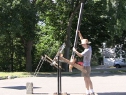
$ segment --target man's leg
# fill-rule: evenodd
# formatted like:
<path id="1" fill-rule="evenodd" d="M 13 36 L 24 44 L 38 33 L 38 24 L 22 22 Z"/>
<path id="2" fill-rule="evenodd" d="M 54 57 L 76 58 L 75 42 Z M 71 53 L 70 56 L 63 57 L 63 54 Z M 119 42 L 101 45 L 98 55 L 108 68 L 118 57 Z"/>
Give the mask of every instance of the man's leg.
<path id="1" fill-rule="evenodd" d="M 88 81 L 90 89 L 90 91 L 91 95 L 94 95 L 93 86 L 93 84 L 90 77 L 89 76 Z"/>
<path id="2" fill-rule="evenodd" d="M 89 82 L 90 89 L 93 89 L 93 85 L 91 80 L 89 76 L 88 78 L 88 82 Z"/>
<path id="3" fill-rule="evenodd" d="M 88 95 L 89 92 L 92 93 L 94 93 L 93 89 L 93 85 L 91 80 L 90 77 L 91 67 L 89 66 L 85 66 L 87 67 L 84 67 L 87 72 L 88 73 L 83 73 L 84 79 L 86 90 L 87 95 Z M 91 91 L 89 91 L 89 90 L 90 90 Z"/>
<path id="4" fill-rule="evenodd" d="M 60 60 L 62 60 L 66 63 L 73 66 L 74 67 L 83 72 L 86 73 L 86 70 L 83 68 L 84 67 L 77 64 L 75 62 L 74 63 L 75 59 L 72 60 L 72 62 L 71 62 L 67 59 L 63 57 L 62 56 L 61 54 L 60 56 Z"/>
<path id="5" fill-rule="evenodd" d="M 84 77 L 85 86 L 88 91 L 89 89 L 89 84 L 88 77 Z"/>
<path id="6" fill-rule="evenodd" d="M 90 77 L 86 76 L 85 75 L 84 79 L 86 90 L 86 94 L 93 93 L 94 93 L 93 89 L 93 85 L 91 80 Z M 89 92 L 89 90 L 90 90 L 90 91 Z"/>

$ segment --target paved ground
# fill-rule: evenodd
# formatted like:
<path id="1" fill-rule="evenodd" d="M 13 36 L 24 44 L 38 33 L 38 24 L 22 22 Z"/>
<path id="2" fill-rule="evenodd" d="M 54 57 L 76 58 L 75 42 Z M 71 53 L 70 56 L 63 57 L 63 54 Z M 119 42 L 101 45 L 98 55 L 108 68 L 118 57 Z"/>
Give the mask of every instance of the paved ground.
<path id="1" fill-rule="evenodd" d="M 26 83 L 29 82 L 33 82 L 33 90 L 34 94 L 32 95 L 52 95 L 52 93 L 57 92 L 57 76 L 51 75 L 44 76 L 40 77 L 36 77 L 18 78 L 12 79 L 0 80 L 0 95 L 26 95 Z M 102 74 L 98 73 L 94 73 L 90 75 L 93 83 L 95 92 L 99 95 L 126 95 L 126 75 L 124 74 L 112 74 L 104 73 Z M 66 92 L 70 94 L 71 95 L 83 95 L 83 94 L 85 91 L 84 83 L 83 81 L 83 77 L 81 77 L 81 74 L 76 74 L 72 75 L 63 75 L 61 79 L 62 79 L 62 92 Z"/>

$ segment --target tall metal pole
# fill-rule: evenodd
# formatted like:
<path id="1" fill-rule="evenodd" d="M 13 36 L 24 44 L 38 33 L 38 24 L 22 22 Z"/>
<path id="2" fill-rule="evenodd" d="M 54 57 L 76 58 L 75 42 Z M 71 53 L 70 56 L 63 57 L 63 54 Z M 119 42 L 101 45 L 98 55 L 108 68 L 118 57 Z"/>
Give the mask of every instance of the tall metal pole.
<path id="1" fill-rule="evenodd" d="M 75 49 L 77 44 L 78 38 L 78 30 L 80 30 L 80 26 L 82 15 L 83 8 L 84 4 L 82 2 L 81 5 L 79 15 L 77 26 L 75 38 L 74 43 L 74 44 Z M 75 54 L 76 53 L 72 52 L 72 58 L 74 58 Z"/>
<path id="2" fill-rule="evenodd" d="M 58 72 L 57 77 L 57 91 L 58 95 L 61 95 L 62 90 L 61 89 L 61 69 L 58 67 L 62 65 L 61 64 L 59 60 L 59 55 L 58 57 L 58 65 L 57 74 Z"/>
<path id="3" fill-rule="evenodd" d="M 62 86 L 60 85 L 62 85 L 61 81 L 62 83 L 61 78 L 61 68 L 59 68 L 59 83 L 60 87 L 59 85 L 60 94 L 62 91 L 62 87 L 61 89 Z M 61 62 L 59 60 L 59 66 L 61 66 Z"/>
<path id="4" fill-rule="evenodd" d="M 58 57 L 58 65 L 57 74 L 58 72 L 57 80 L 58 82 L 57 84 L 58 88 L 57 86 L 58 90 L 57 88 L 58 92 L 57 90 L 58 95 L 60 95 L 61 91 L 60 93 L 60 78 L 59 65 L 59 55 Z"/>

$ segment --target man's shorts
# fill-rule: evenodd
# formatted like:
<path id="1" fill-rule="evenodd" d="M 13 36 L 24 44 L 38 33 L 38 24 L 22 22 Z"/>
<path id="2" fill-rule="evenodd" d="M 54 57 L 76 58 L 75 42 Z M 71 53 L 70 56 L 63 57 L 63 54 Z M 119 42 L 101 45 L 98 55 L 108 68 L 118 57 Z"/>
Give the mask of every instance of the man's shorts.
<path id="1" fill-rule="evenodd" d="M 91 67 L 89 66 L 85 66 L 83 67 L 87 72 L 88 73 L 83 73 L 82 71 L 82 76 L 85 77 L 90 77 L 91 69 Z"/>

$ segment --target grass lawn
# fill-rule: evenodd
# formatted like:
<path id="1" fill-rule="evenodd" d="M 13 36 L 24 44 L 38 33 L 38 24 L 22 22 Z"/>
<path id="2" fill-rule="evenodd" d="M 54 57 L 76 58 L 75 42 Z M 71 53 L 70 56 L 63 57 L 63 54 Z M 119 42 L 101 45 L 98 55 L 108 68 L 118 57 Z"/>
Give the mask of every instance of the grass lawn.
<path id="1" fill-rule="evenodd" d="M 7 79 L 9 77 L 15 78 L 18 77 L 32 77 L 38 75 L 38 76 L 49 75 L 57 75 L 57 72 L 40 72 L 36 74 L 33 73 L 35 72 L 0 72 L 0 80 L 2 78 L 3 79 Z M 122 68 L 116 69 L 110 68 L 112 69 L 107 70 L 109 69 L 103 70 L 105 69 L 98 70 L 100 69 L 96 70 L 98 69 L 95 69 L 91 72 L 96 72 L 103 73 L 104 71 L 108 71 L 110 73 L 117 74 L 115 73 L 119 74 L 120 73 L 121 74 L 126 73 L 126 68 Z M 73 72 L 61 72 L 63 76 L 64 75 L 72 75 L 81 73 L 81 72 L 75 69 L 73 69 Z"/>
<path id="2" fill-rule="evenodd" d="M 37 76 L 46 75 L 57 75 L 57 72 L 40 72 L 36 74 L 33 72 L 0 72 L 0 77 L 5 79 L 9 77 L 7 76 L 16 77 L 27 77 L 34 76 L 39 75 Z M 70 73 L 72 72 L 62 72 L 63 75 L 70 75 L 75 74 L 80 72 L 77 71 L 75 72 Z"/>
<path id="3" fill-rule="evenodd" d="M 0 77 L 3 78 L 8 78 L 8 76 L 15 77 L 26 77 L 31 75 L 31 73 L 25 72 L 0 72 Z"/>

